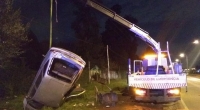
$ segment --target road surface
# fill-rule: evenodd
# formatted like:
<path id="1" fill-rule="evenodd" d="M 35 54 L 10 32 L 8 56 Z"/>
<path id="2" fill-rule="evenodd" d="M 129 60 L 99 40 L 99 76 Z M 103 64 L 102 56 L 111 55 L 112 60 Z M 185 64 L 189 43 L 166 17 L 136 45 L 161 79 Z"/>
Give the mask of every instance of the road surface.
<path id="1" fill-rule="evenodd" d="M 186 90 L 186 88 L 182 88 L 182 102 L 183 106 L 185 103 L 185 110 L 200 110 L 200 79 L 198 77 L 194 77 L 188 76 L 187 80 L 188 80 L 187 92 L 185 92 Z"/>

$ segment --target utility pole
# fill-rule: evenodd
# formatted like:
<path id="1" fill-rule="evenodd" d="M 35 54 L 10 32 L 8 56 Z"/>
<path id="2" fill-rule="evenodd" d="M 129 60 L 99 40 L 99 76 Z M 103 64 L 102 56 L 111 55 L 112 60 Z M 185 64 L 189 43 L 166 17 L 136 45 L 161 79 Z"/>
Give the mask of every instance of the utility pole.
<path id="1" fill-rule="evenodd" d="M 53 4 L 53 0 L 51 0 L 50 7 L 50 35 L 49 48 L 51 48 L 52 44 L 52 16 Z"/>
<path id="2" fill-rule="evenodd" d="M 110 84 L 110 72 L 109 67 L 110 69 L 109 64 L 109 55 L 108 48 L 108 44 L 107 46 L 107 55 L 108 67 L 108 84 Z"/>
<path id="3" fill-rule="evenodd" d="M 188 61 L 188 56 L 186 54 L 186 58 L 185 56 L 186 60 L 187 69 L 188 73 L 186 73 L 186 83 L 187 81 L 187 74 L 189 74 Z M 188 92 L 188 89 L 186 85 L 186 92 Z"/>
<path id="4" fill-rule="evenodd" d="M 90 60 L 88 63 L 89 76 L 89 84 L 91 80 L 91 79 L 90 66 Z"/>

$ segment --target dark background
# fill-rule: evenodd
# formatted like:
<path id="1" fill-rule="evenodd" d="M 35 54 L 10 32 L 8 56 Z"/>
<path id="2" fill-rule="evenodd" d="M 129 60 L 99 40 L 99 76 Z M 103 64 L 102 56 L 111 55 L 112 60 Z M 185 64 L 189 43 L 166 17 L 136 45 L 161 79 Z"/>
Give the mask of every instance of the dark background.
<path id="1" fill-rule="evenodd" d="M 200 31 L 200 10 L 199 12 L 200 4 L 198 0 L 189 1 L 187 0 L 169 0 L 165 1 L 157 0 L 122 0 L 101 0 L 103 5 L 109 8 L 118 3 L 122 7 L 120 16 L 123 16 L 128 14 L 138 20 L 137 25 L 148 32 L 150 36 L 158 42 L 161 42 L 162 49 L 166 49 L 166 42 L 169 41 L 169 47 L 173 62 L 176 58 L 180 59 L 179 55 L 182 51 L 188 55 L 190 66 L 198 65 L 199 47 L 192 44 L 193 40 L 199 38 Z M 39 41 L 48 40 L 49 38 L 50 6 L 50 0 L 42 0 L 44 1 L 36 0 L 14 0 L 14 6 L 21 9 L 24 21 L 31 21 L 31 29 L 36 36 Z M 74 33 L 70 26 L 75 17 L 72 12 L 77 8 L 73 4 L 71 0 L 57 0 L 57 10 L 55 1 L 52 2 L 54 3 L 53 10 L 53 41 L 57 42 L 61 40 L 66 42 L 66 44 L 70 42 L 74 42 L 77 38 L 74 38 Z M 101 28 L 100 26 L 101 33 L 104 29 L 105 21 L 109 18 L 100 13 L 97 13 L 98 18 Z M 140 56 L 144 51 L 147 45 L 142 41 L 138 40 L 139 46 L 138 44 L 137 54 Z M 181 60 L 185 63 L 184 59 Z M 55 21 L 58 19 L 58 22 Z"/>

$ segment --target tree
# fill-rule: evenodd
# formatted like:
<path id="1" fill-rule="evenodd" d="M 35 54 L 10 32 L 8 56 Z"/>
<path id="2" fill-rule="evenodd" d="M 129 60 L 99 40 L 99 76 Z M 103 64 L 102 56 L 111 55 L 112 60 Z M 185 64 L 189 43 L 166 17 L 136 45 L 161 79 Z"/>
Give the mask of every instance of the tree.
<path id="1" fill-rule="evenodd" d="M 28 42 L 27 34 L 29 26 L 29 24 L 24 25 L 22 22 L 20 14 L 20 10 L 13 10 L 12 5 L 12 0 L 1 0 L 0 3 L 0 25 L 1 23 L 0 30 L 0 65 L 2 69 L 4 65 L 5 67 L 12 59 L 17 57 L 23 53 L 24 51 L 23 49 L 22 51 L 22 46 Z"/>
<path id="2" fill-rule="evenodd" d="M 29 31 L 27 36 L 30 41 L 31 42 L 28 42 L 24 47 L 23 45 L 23 50 L 24 50 L 26 51 L 19 56 L 21 57 L 25 60 L 26 64 L 29 68 L 34 70 L 38 70 L 42 61 L 44 57 L 43 58 L 43 54 L 44 54 L 48 51 L 46 51 L 43 53 L 42 54 L 43 51 L 37 38 L 35 34 L 30 30 L 31 31 Z M 44 45 L 43 48 L 45 47 Z"/>
<path id="3" fill-rule="evenodd" d="M 103 60 L 99 60 L 99 59 L 103 59 L 104 53 L 106 52 L 106 48 L 104 48 L 99 31 L 99 26 L 100 28 L 95 12 L 96 14 L 95 10 L 89 7 L 85 7 L 85 5 L 79 3 L 79 1 L 75 0 L 73 0 L 75 7 L 76 5 L 77 10 L 73 12 L 76 17 L 71 26 L 75 33 L 75 36 L 77 39 L 76 45 L 77 47 L 75 51 L 78 55 L 81 55 L 85 61 L 88 61 L 93 62 L 93 65 L 90 66 L 92 66 L 96 65 L 100 66 Z M 105 60 L 106 62 L 106 59 Z M 97 64 L 94 64 L 95 63 Z"/>
<path id="4" fill-rule="evenodd" d="M 29 26 L 29 23 L 25 24 L 22 23 L 20 10 L 14 10 L 12 7 L 12 0 L 1 0 L 0 3 L 0 25 L 1 23 L 0 30 L 0 72 L 1 70 L 0 79 L 0 84 L 1 86 L 4 90 L 7 95 L 12 95 L 16 93 L 17 92 L 21 92 L 26 87 L 25 85 L 29 84 L 30 71 L 23 65 L 25 65 L 23 59 L 20 58 L 20 55 L 26 51 L 22 47 L 29 42 L 27 35 Z M 29 74 L 27 78 L 27 73 Z M 23 84 L 23 87 L 20 86 Z"/>
<path id="5" fill-rule="evenodd" d="M 124 26 L 117 22 L 112 19 L 109 18 L 106 22 L 105 26 L 105 30 L 102 34 L 103 41 L 105 45 L 109 45 L 110 50 L 113 50 L 110 52 L 110 56 L 111 64 L 115 64 L 110 67 L 115 67 L 115 69 L 116 69 L 123 66 L 123 68 L 127 68 L 127 64 L 128 58 L 131 58 L 131 60 L 137 59 L 138 58 L 136 54 L 138 43 L 137 45 L 137 40 L 134 33 L 130 31 Z M 117 4 L 110 8 L 118 14 L 120 14 L 121 10 L 121 6 Z M 124 18 L 133 23 L 137 23 L 138 22 L 136 19 L 129 15 L 126 15 Z"/>

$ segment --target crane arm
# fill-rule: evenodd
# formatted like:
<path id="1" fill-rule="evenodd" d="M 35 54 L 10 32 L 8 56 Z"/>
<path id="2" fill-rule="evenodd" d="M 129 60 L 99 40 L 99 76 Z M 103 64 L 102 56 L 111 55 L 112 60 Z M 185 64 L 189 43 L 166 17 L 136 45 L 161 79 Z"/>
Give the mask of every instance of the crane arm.
<path id="1" fill-rule="evenodd" d="M 138 35 L 139 38 L 143 40 L 143 41 L 148 43 L 153 49 L 156 53 L 160 53 L 161 51 L 159 43 L 157 42 L 149 36 L 149 33 L 145 31 L 136 25 L 130 22 L 119 15 L 117 14 L 113 11 L 107 8 L 96 2 L 92 0 L 84 0 L 88 6 L 89 6 L 97 10 L 111 18 L 112 18 L 116 21 L 129 28 L 129 30 L 133 32 Z"/>

